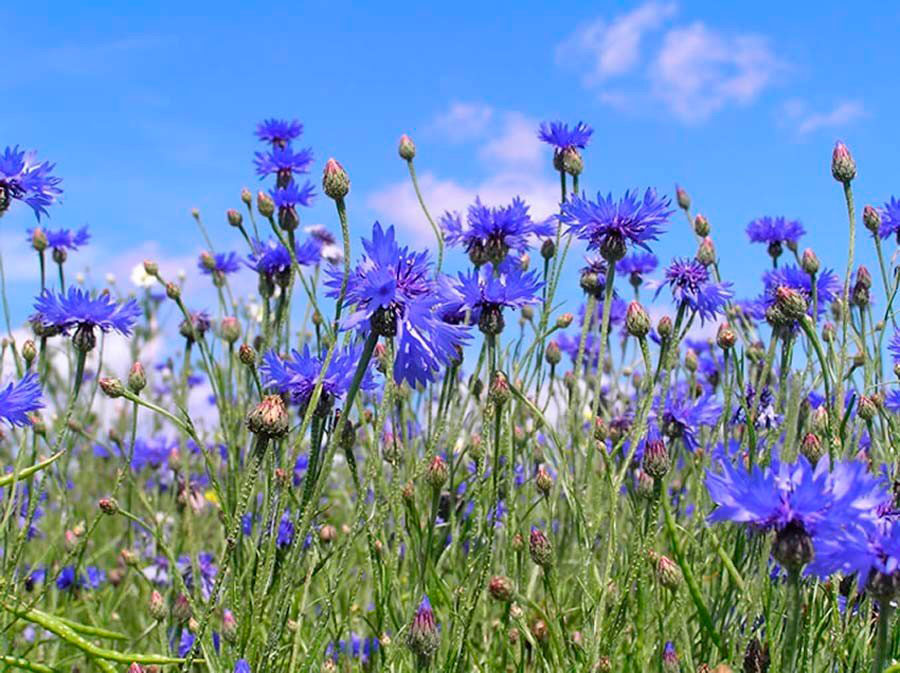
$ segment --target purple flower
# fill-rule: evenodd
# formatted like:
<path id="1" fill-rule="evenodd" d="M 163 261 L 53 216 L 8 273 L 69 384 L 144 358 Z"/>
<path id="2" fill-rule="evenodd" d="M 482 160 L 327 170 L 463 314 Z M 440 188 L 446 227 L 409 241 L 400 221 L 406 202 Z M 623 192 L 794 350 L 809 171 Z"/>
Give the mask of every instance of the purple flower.
<path id="1" fill-rule="evenodd" d="M 36 373 L 30 373 L 19 381 L 9 383 L 5 389 L 0 389 L 0 417 L 12 426 L 18 426 L 22 427 L 32 424 L 27 414 L 38 410 L 44 406 L 41 399 L 42 393 Z"/>
<path id="2" fill-rule="evenodd" d="M 675 258 L 665 272 L 665 284 L 669 285 L 674 299 L 680 304 L 685 304 L 699 315 L 702 323 L 715 318 L 722 310 L 733 294 L 731 290 L 731 283 L 717 283 L 712 281 L 707 267 L 695 259 Z M 662 288 L 661 284 L 656 292 L 657 297 Z"/>
<path id="3" fill-rule="evenodd" d="M 786 287 L 799 293 L 808 304 L 808 314 L 812 315 L 813 309 L 812 285 L 810 275 L 795 265 L 791 265 L 766 271 L 763 276 L 764 291 L 762 296 L 758 301 L 758 309 L 754 317 L 762 320 L 765 316 L 765 309 L 775 304 L 777 300 L 777 292 L 780 287 Z M 825 311 L 827 306 L 841 294 L 842 283 L 835 273 L 827 268 L 817 273 L 816 286 L 819 318 Z"/>
<path id="4" fill-rule="evenodd" d="M 662 420 L 662 429 L 665 434 L 672 439 L 679 438 L 683 441 L 685 448 L 692 452 L 696 452 L 700 448 L 698 434 L 702 426 L 712 427 L 717 423 L 722 412 L 722 405 L 711 395 L 707 395 L 695 400 L 687 394 L 680 395 L 672 392 L 666 400 Z"/>
<path id="5" fill-rule="evenodd" d="M 68 229 L 50 230 L 43 230 L 43 233 L 47 240 L 48 246 L 55 250 L 64 251 L 75 251 L 81 246 L 86 244 L 90 239 L 90 234 L 86 226 L 74 232 Z M 35 229 L 28 229 L 27 234 L 29 244 L 33 239 Z"/>
<path id="6" fill-rule="evenodd" d="M 194 646 L 195 637 L 187 628 L 183 628 L 180 637 L 177 649 L 178 656 L 182 658 L 186 657 Z"/>
<path id="7" fill-rule="evenodd" d="M 256 135 L 261 141 L 270 143 L 274 146 L 282 147 L 288 144 L 293 140 L 299 137 L 303 132 L 303 126 L 298 120 L 285 120 L 272 118 L 263 121 L 257 124 Z"/>
<path id="8" fill-rule="evenodd" d="M 895 516 L 881 516 L 873 523 L 855 523 L 845 527 L 827 536 L 819 536 L 815 542 L 816 555 L 808 570 L 824 579 L 836 572 L 842 572 L 845 576 L 858 575 L 860 592 L 866 588 L 867 580 L 871 579 L 873 572 L 891 576 L 900 569 L 900 527 Z"/>
<path id="9" fill-rule="evenodd" d="M 134 322 L 141 313 L 141 308 L 133 298 L 118 304 L 109 294 L 104 292 L 93 298 L 87 291 L 78 288 L 70 287 L 65 295 L 51 292 L 46 289 L 36 300 L 34 306 L 37 312 L 36 318 L 44 327 L 55 328 L 65 334 L 72 328 L 89 331 L 98 326 L 104 333 L 114 330 L 126 336 L 130 335 Z"/>
<path id="10" fill-rule="evenodd" d="M 307 180 L 300 188 L 297 182 L 291 181 L 286 187 L 273 189 L 269 193 L 276 207 L 280 209 L 293 209 L 297 206 L 307 207 L 311 206 L 315 195 L 315 189 L 312 183 Z"/>
<path id="11" fill-rule="evenodd" d="M 435 378 L 443 367 L 456 359 L 458 350 L 468 337 L 464 327 L 447 323 L 440 318 L 448 302 L 433 278 L 427 252 L 413 252 L 397 244 L 393 226 L 385 231 L 376 221 L 371 240 L 362 239 L 366 253 L 349 276 L 344 304 L 356 307 L 356 311 L 342 320 L 342 329 L 358 329 L 366 335 L 371 329 L 381 336 L 394 336 L 397 344 L 393 375 L 397 381 L 406 380 L 413 386 Z M 329 296 L 339 297 L 343 275 L 338 269 L 327 269 Z"/>
<path id="12" fill-rule="evenodd" d="M 446 240 L 449 245 L 459 245 L 464 247 L 473 263 L 479 265 L 488 262 L 498 264 L 506 258 L 510 251 L 525 252 L 534 237 L 546 237 L 553 234 L 553 228 L 549 220 L 537 223 L 532 220 L 528 211 L 528 207 L 522 199 L 515 197 L 510 206 L 504 206 L 491 208 L 483 205 L 478 197 L 473 205 L 469 206 L 465 223 L 460 214 L 446 212 L 439 223 L 446 233 Z"/>
<path id="13" fill-rule="evenodd" d="M 478 323 L 480 329 L 487 334 L 498 334 L 502 331 L 504 324 L 502 313 L 504 308 L 519 308 L 539 301 L 537 294 L 543 284 L 534 272 L 522 272 L 520 265 L 508 264 L 496 270 L 492 264 L 488 264 L 478 269 L 473 269 L 459 274 L 457 288 L 461 295 L 463 308 L 471 312 L 472 320 Z"/>
<path id="14" fill-rule="evenodd" d="M 283 549 L 289 547 L 293 541 L 294 533 L 294 525 L 290 516 L 290 510 L 286 509 L 283 514 L 278 526 L 276 538 L 276 543 L 277 547 Z"/>
<path id="15" fill-rule="evenodd" d="M 254 239 L 252 243 L 253 252 L 247 257 L 247 265 L 259 273 L 274 276 L 288 273 L 291 266 L 291 257 L 287 248 L 274 239 L 270 238 L 265 242 Z M 295 255 L 300 266 L 309 266 L 318 263 L 322 257 L 322 247 L 318 240 L 310 238 L 300 244 L 299 240 L 295 245 Z"/>
<path id="16" fill-rule="evenodd" d="M 900 330 L 895 330 L 889 341 L 888 349 L 893 358 L 895 364 L 900 363 Z"/>
<path id="17" fill-rule="evenodd" d="M 275 145 L 270 151 L 262 152 L 256 152 L 254 161 L 258 176 L 263 177 L 275 173 L 284 184 L 288 183 L 292 175 L 308 173 L 313 160 L 313 154 L 311 148 L 305 148 L 295 152 L 290 146 L 281 147 Z"/>
<path id="18" fill-rule="evenodd" d="M 627 255 L 617 263 L 616 270 L 623 274 L 630 275 L 632 285 L 639 286 L 641 283 L 641 277 L 649 274 L 656 270 L 658 266 L 658 260 L 656 256 L 648 252 L 635 251 Z"/>
<path id="19" fill-rule="evenodd" d="M 553 146 L 558 150 L 563 150 L 572 147 L 583 149 L 589 142 L 593 132 L 592 128 L 581 121 L 570 129 L 568 125 L 558 121 L 552 122 L 542 122 L 539 127 L 538 136 L 540 140 Z"/>
<path id="20" fill-rule="evenodd" d="M 210 254 L 205 252 L 200 255 L 198 262 L 198 268 L 205 275 L 224 274 L 222 275 L 234 273 L 240 270 L 241 266 L 237 253 L 233 252 Z"/>
<path id="21" fill-rule="evenodd" d="M 249 663 L 244 659 L 238 659 L 235 663 L 233 673 L 251 673 L 251 669 Z"/>
<path id="22" fill-rule="evenodd" d="M 272 350 L 264 355 L 260 371 L 265 385 L 275 387 L 279 392 L 289 394 L 292 402 L 304 409 L 309 402 L 319 378 L 324 358 L 312 354 L 307 343 L 301 352 L 293 349 L 291 358 L 280 359 Z M 362 347 L 351 345 L 335 352 L 322 379 L 322 396 L 318 405 L 324 410 L 329 410 L 334 400 L 344 397 L 349 388 L 361 357 Z M 375 382 L 367 370 L 361 383 L 361 389 L 370 390 L 375 388 Z"/>
<path id="23" fill-rule="evenodd" d="M 8 209 L 12 200 L 19 200 L 32 208 L 39 221 L 42 214 L 46 215 L 48 206 L 57 201 L 63 190 L 59 186 L 61 179 L 50 174 L 55 165 L 47 162 L 37 162 L 35 151 L 22 151 L 16 146 L 7 148 L 0 156 L 0 215 Z"/>
<path id="24" fill-rule="evenodd" d="M 880 211 L 881 221 L 879 229 L 879 235 L 883 240 L 894 234 L 900 237 L 900 201 L 892 196 L 889 201 L 885 203 Z"/>
<path id="25" fill-rule="evenodd" d="M 765 216 L 752 221 L 747 225 L 746 232 L 751 242 L 764 243 L 772 246 L 784 243 L 795 246 L 801 237 L 806 233 L 801 223 L 796 220 L 787 220 L 784 216 L 775 217 Z"/>
<path id="26" fill-rule="evenodd" d="M 671 212 L 669 198 L 658 197 L 655 190 L 647 189 L 642 199 L 638 197 L 636 192 L 627 191 L 621 200 L 614 201 L 611 193 L 604 198 L 599 192 L 596 203 L 584 197 L 576 195 L 564 203 L 559 218 L 577 237 L 587 242 L 589 249 L 599 250 L 605 259 L 618 261 L 624 257 L 630 245 L 649 251 L 648 242 L 658 239 Z"/>

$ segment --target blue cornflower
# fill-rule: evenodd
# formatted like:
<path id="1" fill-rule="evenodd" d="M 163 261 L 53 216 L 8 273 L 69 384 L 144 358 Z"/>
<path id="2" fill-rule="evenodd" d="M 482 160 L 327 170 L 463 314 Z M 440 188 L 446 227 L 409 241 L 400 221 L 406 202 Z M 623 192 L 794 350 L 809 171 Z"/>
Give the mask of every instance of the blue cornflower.
<path id="1" fill-rule="evenodd" d="M 235 663 L 233 673 L 251 673 L 251 669 L 249 663 L 244 659 L 238 659 Z"/>
<path id="2" fill-rule="evenodd" d="M 813 302 L 812 283 L 810 275 L 795 265 L 790 265 L 765 272 L 763 276 L 764 291 L 758 302 L 759 308 L 762 312 L 761 318 L 765 318 L 765 309 L 775 305 L 779 288 L 786 287 L 799 293 L 807 303 L 807 313 L 812 316 L 813 308 Z M 836 274 L 827 268 L 817 273 L 816 286 L 819 318 L 825 311 L 827 306 L 840 295 L 842 288 L 842 283 Z"/>
<path id="3" fill-rule="evenodd" d="M 824 579 L 838 571 L 842 572 L 845 576 L 858 575 L 860 592 L 867 587 L 867 582 L 876 578 L 876 572 L 885 575 L 892 575 L 900 569 L 900 527 L 895 516 L 882 516 L 876 520 L 874 524 L 852 524 L 828 536 L 821 536 L 815 540 L 815 557 L 808 570 Z"/>
<path id="4" fill-rule="evenodd" d="M 889 341 L 888 349 L 893 358 L 895 364 L 900 363 L 900 330 L 895 330 Z"/>
<path id="5" fill-rule="evenodd" d="M 537 294 L 543 285 L 535 273 L 522 271 L 520 266 L 512 264 L 496 270 L 492 264 L 488 264 L 478 269 L 472 269 L 465 273 L 460 273 L 458 279 L 458 289 L 462 297 L 463 308 L 471 312 L 472 320 L 478 324 L 483 333 L 495 335 L 502 332 L 504 325 L 503 308 L 519 308 L 539 301 Z"/>
<path id="6" fill-rule="evenodd" d="M 177 649 L 178 656 L 182 658 L 186 657 L 194 646 L 195 636 L 186 628 L 182 629 Z"/>
<path id="7" fill-rule="evenodd" d="M 672 393 L 666 398 L 662 419 L 662 430 L 671 439 L 680 438 L 689 451 L 694 452 L 700 448 L 698 434 L 702 426 L 715 426 L 722 412 L 722 406 L 713 395 L 707 395 L 695 400 L 690 395 Z"/>
<path id="8" fill-rule="evenodd" d="M 593 129 L 583 122 L 579 122 L 572 128 L 560 121 L 542 122 L 539 127 L 538 136 L 540 140 L 553 146 L 558 151 L 573 147 L 582 149 L 586 147 L 593 133 Z"/>
<path id="9" fill-rule="evenodd" d="M 283 147 L 303 134 L 303 126 L 298 120 L 285 120 L 272 118 L 263 121 L 257 124 L 256 135 L 261 141 L 268 142 L 275 146 Z"/>
<path id="10" fill-rule="evenodd" d="M 313 199 L 316 195 L 314 186 L 311 182 L 306 180 L 301 187 L 294 180 L 282 188 L 271 189 L 269 193 L 276 207 L 280 209 L 292 209 L 298 206 L 308 207 L 312 205 Z"/>
<path id="11" fill-rule="evenodd" d="M 596 203 L 583 196 L 575 195 L 563 204 L 559 219 L 579 238 L 587 242 L 589 249 L 599 250 L 605 259 L 612 261 L 622 260 L 631 245 L 649 251 L 648 242 L 658 239 L 671 212 L 669 198 L 658 197 L 654 189 L 647 189 L 642 199 L 636 193 L 628 190 L 619 201 L 614 201 L 611 193 L 604 198 L 599 192 Z"/>
<path id="12" fill-rule="evenodd" d="M 648 252 L 634 251 L 626 256 L 618 262 L 616 268 L 617 272 L 630 276 L 630 281 L 633 286 L 637 287 L 641 285 L 642 277 L 655 271 L 658 266 L 658 260 L 656 256 Z"/>
<path id="13" fill-rule="evenodd" d="M 78 585 L 76 578 L 74 566 L 64 566 L 61 570 L 56 580 L 56 587 L 60 590 L 65 590 L 74 587 Z"/>
<path id="14" fill-rule="evenodd" d="M 283 549 L 290 546 L 294 537 L 294 525 L 290 516 L 290 510 L 286 509 L 283 514 L 278 526 L 276 538 L 276 543 L 277 547 Z"/>
<path id="15" fill-rule="evenodd" d="M 882 480 L 869 473 L 864 463 L 857 461 L 838 462 L 831 470 L 828 460 L 820 460 L 815 468 L 802 455 L 792 464 L 773 460 L 771 466 L 763 469 L 756 466 L 749 472 L 742 467 L 735 467 L 728 461 L 721 461 L 722 472 L 707 471 L 706 486 L 710 496 L 717 506 L 709 516 L 710 521 L 732 521 L 749 524 L 764 530 L 775 529 L 779 534 L 775 544 L 776 559 L 783 565 L 801 566 L 810 561 L 812 556 L 811 540 L 821 535 L 824 539 L 851 525 L 867 525 L 874 521 L 877 507 L 891 499 Z"/>
<path id="16" fill-rule="evenodd" d="M 202 252 L 198 261 L 198 267 L 201 272 L 206 275 L 225 275 L 234 273 L 240 270 L 241 266 L 240 260 L 236 252 L 232 252 L 211 254 L 207 252 Z"/>
<path id="17" fill-rule="evenodd" d="M 55 329 L 66 335 L 73 327 L 84 341 L 81 346 L 88 346 L 85 350 L 93 348 L 95 338 L 93 330 L 98 327 L 104 332 L 114 330 L 126 336 L 130 335 L 133 326 L 137 317 L 141 315 L 141 308 L 133 298 L 118 304 L 106 291 L 93 298 L 88 292 L 78 288 L 70 287 L 65 295 L 44 290 L 36 300 L 34 306 L 37 312 L 35 320 L 45 328 Z"/>
<path id="18" fill-rule="evenodd" d="M 265 242 L 253 239 L 251 245 L 253 252 L 249 255 L 246 262 L 248 266 L 259 273 L 272 277 L 284 276 L 289 272 L 291 265 L 291 257 L 288 249 L 275 239 L 270 238 Z M 316 239 L 311 237 L 304 241 L 295 243 L 295 255 L 300 266 L 310 266 L 319 262 L 322 257 L 322 244 Z"/>
<path id="19" fill-rule="evenodd" d="M 262 152 L 256 152 L 254 161 L 259 177 L 265 177 L 271 174 L 276 174 L 281 182 L 286 185 L 294 174 L 307 174 L 313 161 L 313 154 L 311 148 L 305 148 L 295 152 L 290 146 L 282 147 L 275 146 L 270 151 Z"/>
<path id="20" fill-rule="evenodd" d="M 44 406 L 41 399 L 42 393 L 36 373 L 30 373 L 19 381 L 9 383 L 5 389 L 0 389 L 0 417 L 12 426 L 18 426 L 22 427 L 32 424 L 27 414 L 38 410 Z"/>
<path id="21" fill-rule="evenodd" d="M 272 350 L 264 355 L 260 371 L 265 385 L 273 387 L 282 393 L 289 394 L 293 403 L 305 408 L 309 401 L 317 384 L 324 359 L 312 354 L 307 343 L 301 352 L 293 349 L 291 358 L 280 359 Z M 343 397 L 349 388 L 361 357 L 361 346 L 351 345 L 335 352 L 322 379 L 322 393 L 319 403 L 319 411 L 327 413 L 334 401 Z M 362 390 L 369 390 L 375 388 L 375 382 L 367 369 L 360 386 Z"/>
<path id="22" fill-rule="evenodd" d="M 376 221 L 371 240 L 362 239 L 366 253 L 348 278 L 344 305 L 356 305 L 356 311 L 342 320 L 342 329 L 359 328 L 364 334 L 372 330 L 380 336 L 396 337 L 397 346 L 394 364 L 394 376 L 397 381 L 406 380 L 412 387 L 435 378 L 442 367 L 457 359 L 458 349 L 469 338 L 464 327 L 450 324 L 440 318 L 447 301 L 432 274 L 427 252 L 412 252 L 396 243 L 394 228 L 390 227 L 385 231 Z M 327 269 L 329 296 L 339 297 L 343 276 L 338 269 Z"/>
<path id="23" fill-rule="evenodd" d="M 900 236 L 900 200 L 892 196 L 888 202 L 886 202 L 880 211 L 881 221 L 879 229 L 879 234 L 882 239 L 886 239 L 893 234 Z"/>
<path id="24" fill-rule="evenodd" d="M 789 220 L 782 216 L 775 217 L 765 216 L 752 221 L 747 225 L 746 232 L 751 242 L 764 243 L 769 246 L 769 253 L 774 259 L 781 255 L 783 243 L 791 249 L 795 249 L 800 238 L 806 233 L 801 223 L 796 220 Z"/>
<path id="25" fill-rule="evenodd" d="M 665 282 L 671 289 L 673 297 L 679 304 L 685 304 L 699 315 L 702 323 L 709 319 L 714 319 L 733 295 L 730 282 L 718 283 L 712 281 L 707 267 L 695 259 L 675 258 L 665 272 Z M 661 284 L 657 290 L 657 297 L 662 288 Z"/>
<path id="26" fill-rule="evenodd" d="M 211 554 L 207 552 L 200 552 L 197 556 L 197 566 L 200 573 L 200 589 L 204 600 L 208 600 L 211 595 L 219 569 L 213 562 L 213 558 Z M 186 555 L 182 555 L 177 561 L 178 567 L 181 572 L 185 586 L 189 589 L 193 589 L 193 569 L 190 557 Z"/>
<path id="27" fill-rule="evenodd" d="M 528 212 L 529 208 L 521 198 L 516 197 L 509 206 L 487 207 L 478 198 L 468 209 L 465 224 L 459 213 L 445 213 L 439 222 L 446 234 L 446 240 L 449 245 L 459 245 L 465 248 L 473 264 L 480 265 L 486 262 L 501 263 L 511 251 L 523 252 L 527 250 L 533 237 L 550 237 L 554 232 L 551 221 L 534 222 Z"/>
<path id="28" fill-rule="evenodd" d="M 46 215 L 48 206 L 55 202 L 62 193 L 60 186 L 61 179 L 50 174 L 55 165 L 47 162 L 37 162 L 35 151 L 22 151 L 16 146 L 7 148 L 0 156 L 0 214 L 6 211 L 14 200 L 19 200 L 31 207 L 39 221 L 42 214 Z"/>
<path id="29" fill-rule="evenodd" d="M 60 252 L 75 251 L 81 246 L 87 244 L 90 239 L 90 234 L 86 226 L 74 232 L 68 229 L 50 230 L 40 230 L 46 238 L 48 247 Z M 27 239 L 30 244 L 33 240 L 34 234 L 38 230 L 30 229 L 27 232 Z"/>

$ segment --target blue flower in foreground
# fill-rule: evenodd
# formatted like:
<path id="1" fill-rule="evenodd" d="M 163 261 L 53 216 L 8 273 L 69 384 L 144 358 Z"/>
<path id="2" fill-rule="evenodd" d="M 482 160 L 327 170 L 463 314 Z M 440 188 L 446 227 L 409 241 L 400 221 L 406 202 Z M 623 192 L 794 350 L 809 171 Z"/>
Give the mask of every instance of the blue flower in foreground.
<path id="1" fill-rule="evenodd" d="M 892 575 L 900 569 L 900 526 L 894 516 L 883 516 L 870 525 L 853 524 L 831 535 L 817 537 L 815 545 L 815 557 L 808 570 L 824 579 L 836 572 L 842 572 L 846 577 L 856 573 L 859 579 L 859 591 L 865 589 L 868 581 L 875 579 L 875 574 Z"/>
<path id="2" fill-rule="evenodd" d="M 465 328 L 445 322 L 441 317 L 449 301 L 433 278 L 427 252 L 412 252 L 396 242 L 394 228 L 390 227 L 385 231 L 376 221 L 371 240 L 363 239 L 365 254 L 348 278 L 344 305 L 356 307 L 356 311 L 342 320 L 342 329 L 358 329 L 366 335 L 371 329 L 381 336 L 396 337 L 394 376 L 397 381 L 406 380 L 412 386 L 434 379 L 442 368 L 458 358 L 458 349 L 468 338 Z M 339 297 L 343 276 L 338 269 L 327 269 L 330 297 Z"/>
<path id="3" fill-rule="evenodd" d="M 504 308 L 519 308 L 539 301 L 537 294 L 543 285 L 534 272 L 524 272 L 519 265 L 509 265 L 496 271 L 491 263 L 478 269 L 459 274 L 458 289 L 462 297 L 463 307 L 470 312 L 473 320 L 485 334 L 497 335 L 503 330 L 504 322 L 502 313 Z"/>
<path id="4" fill-rule="evenodd" d="M 649 251 L 648 243 L 657 239 L 672 212 L 669 208 L 670 202 L 667 197 L 658 197 L 654 189 L 647 189 L 642 198 L 638 197 L 637 192 L 627 191 L 621 200 L 615 201 L 610 193 L 605 198 L 598 193 L 597 202 L 591 201 L 584 196 L 576 195 L 562 205 L 562 211 L 559 217 L 560 221 L 567 225 L 569 231 L 588 243 L 588 249 L 599 250 L 605 259 L 615 261 L 622 259 L 631 245 Z"/>
<path id="5" fill-rule="evenodd" d="M 198 267 L 201 272 L 206 275 L 211 275 L 220 274 L 225 275 L 234 273 L 240 270 L 241 266 L 240 260 L 236 252 L 218 253 L 212 255 L 207 252 L 202 252 L 198 261 Z"/>
<path id="6" fill-rule="evenodd" d="M 313 160 L 313 154 L 311 148 L 305 148 L 295 152 L 290 146 L 282 147 L 275 146 L 268 152 L 256 152 L 254 161 L 258 176 L 263 177 L 275 173 L 285 185 L 289 182 L 292 175 L 308 173 Z"/>
<path id="7" fill-rule="evenodd" d="M 47 207 L 54 203 L 63 192 L 59 186 L 61 179 L 50 174 L 55 164 L 37 161 L 35 151 L 21 151 L 17 147 L 7 147 L 0 157 L 0 215 L 8 209 L 12 200 L 18 200 L 31 207 L 39 221 L 42 214 L 47 215 Z"/>
<path id="8" fill-rule="evenodd" d="M 300 136 L 303 132 L 303 126 L 298 120 L 285 120 L 272 118 L 263 121 L 257 124 L 256 135 L 260 141 L 269 142 L 274 146 L 284 146 Z"/>
<path id="9" fill-rule="evenodd" d="M 883 239 L 889 238 L 892 234 L 900 236 L 900 200 L 892 196 L 888 202 L 886 202 L 880 211 L 881 221 L 879 229 L 879 236 Z"/>
<path id="10" fill-rule="evenodd" d="M 42 230 L 43 235 L 46 237 L 48 247 L 61 251 L 75 251 L 81 246 L 86 244 L 90 239 L 90 234 L 86 226 L 74 232 L 68 229 L 50 230 Z M 36 230 L 31 229 L 27 230 L 28 242 L 31 243 Z"/>
<path id="11" fill-rule="evenodd" d="M 324 359 L 311 353 L 309 345 L 305 345 L 302 352 L 293 349 L 291 358 L 281 359 L 271 350 L 264 355 L 260 371 L 265 385 L 273 387 L 282 393 L 289 394 L 292 402 L 305 408 L 310 400 L 319 378 Z M 342 398 L 349 388 L 361 357 L 362 347 L 351 345 L 335 352 L 322 379 L 322 394 L 319 404 L 324 411 L 329 410 L 334 400 Z M 368 390 L 375 388 L 375 383 L 367 369 L 361 384 L 361 389 Z"/>
<path id="12" fill-rule="evenodd" d="M 764 243 L 770 246 L 769 250 L 774 258 L 781 254 L 781 245 L 786 244 L 790 247 L 795 247 L 800 238 L 806 233 L 801 223 L 795 220 L 789 220 L 782 216 L 776 217 L 765 216 L 752 221 L 747 225 L 746 232 L 751 242 Z"/>
<path id="13" fill-rule="evenodd" d="M 141 308 L 133 298 L 118 304 L 109 294 L 104 292 L 93 298 L 87 291 L 71 286 L 65 295 L 45 290 L 36 300 L 34 306 L 37 312 L 36 320 L 46 327 L 54 328 L 65 334 L 73 327 L 85 333 L 93 334 L 93 328 L 98 327 L 104 332 L 114 330 L 126 336 L 130 335 L 134 322 L 141 313 Z"/>
<path id="14" fill-rule="evenodd" d="M 593 129 L 583 122 L 579 122 L 572 128 L 560 121 L 542 122 L 539 127 L 538 136 L 540 140 L 553 146 L 558 150 L 563 150 L 572 147 L 582 149 L 586 147 L 593 133 Z"/>
<path id="15" fill-rule="evenodd" d="M 780 564 L 798 568 L 812 560 L 811 540 L 826 539 L 853 525 L 869 526 L 874 523 L 878 508 L 891 499 L 883 481 L 868 472 L 865 464 L 859 461 L 839 462 L 829 471 L 829 460 L 821 459 L 815 468 L 801 455 L 796 462 L 791 464 L 773 460 L 772 465 L 763 469 L 756 466 L 749 472 L 741 466 L 735 467 L 728 461 L 721 461 L 721 472 L 707 471 L 706 486 L 710 496 L 717 506 L 709 516 L 710 521 L 731 521 L 749 524 L 764 530 L 774 529 L 779 532 L 773 552 Z"/>
<path id="16" fill-rule="evenodd" d="M 731 283 L 717 283 L 712 281 L 707 267 L 695 259 L 675 258 L 665 272 L 665 282 L 671 289 L 673 297 L 679 304 L 685 304 L 699 315 L 702 323 L 715 318 L 722 310 L 732 296 Z M 657 290 L 657 297 L 662 288 L 661 284 Z"/>
<path id="17" fill-rule="evenodd" d="M 22 427 L 32 424 L 27 414 L 38 410 L 44 406 L 41 400 L 42 393 L 36 373 L 30 373 L 19 381 L 9 383 L 5 389 L 0 389 L 0 417 L 12 426 L 18 426 Z"/>
<path id="18" fill-rule="evenodd" d="M 547 237 L 555 233 L 550 221 L 534 222 L 529 213 L 529 208 L 522 199 L 515 197 L 510 206 L 486 207 L 477 197 L 474 204 L 469 206 L 465 223 L 459 213 L 445 213 L 439 222 L 446 234 L 446 240 L 449 245 L 459 245 L 465 248 L 472 262 L 478 266 L 486 262 L 498 264 L 506 258 L 510 251 L 525 252 L 534 237 Z"/>

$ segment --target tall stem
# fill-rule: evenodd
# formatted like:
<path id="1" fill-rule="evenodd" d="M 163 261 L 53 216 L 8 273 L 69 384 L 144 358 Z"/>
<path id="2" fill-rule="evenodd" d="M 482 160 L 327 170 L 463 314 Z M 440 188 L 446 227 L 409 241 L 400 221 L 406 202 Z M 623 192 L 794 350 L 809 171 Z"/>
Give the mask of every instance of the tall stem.
<path id="1" fill-rule="evenodd" d="M 872 669 L 873 673 L 881 673 L 883 669 L 889 653 L 889 644 L 890 626 L 893 610 L 890 600 L 879 601 L 879 607 L 876 648 Z"/>
<path id="2" fill-rule="evenodd" d="M 855 219 L 854 202 L 851 183 L 848 181 L 843 183 L 844 194 L 847 207 L 849 227 L 849 241 L 848 258 L 842 297 L 842 334 L 839 363 L 836 384 L 836 390 L 835 409 L 842 410 L 844 406 L 843 401 L 843 381 L 846 367 L 847 351 L 848 329 L 851 316 L 849 303 L 850 285 L 854 260 L 855 240 Z"/>
<path id="3" fill-rule="evenodd" d="M 412 159 L 408 159 L 407 163 L 409 172 L 414 189 L 421 208 L 435 235 L 438 246 L 438 256 L 436 270 L 436 275 L 440 273 L 442 267 L 444 248 L 444 240 L 442 231 L 435 222 L 429 212 L 421 193 Z"/>

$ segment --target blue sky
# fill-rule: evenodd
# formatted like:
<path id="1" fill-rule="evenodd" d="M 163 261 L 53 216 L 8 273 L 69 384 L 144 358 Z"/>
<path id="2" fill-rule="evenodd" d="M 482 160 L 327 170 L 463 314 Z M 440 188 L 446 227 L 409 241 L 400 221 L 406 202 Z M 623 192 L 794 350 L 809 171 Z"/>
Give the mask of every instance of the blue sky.
<path id="1" fill-rule="evenodd" d="M 418 146 L 417 166 L 432 210 L 463 209 L 476 194 L 494 204 L 520 193 L 543 215 L 553 208 L 558 189 L 547 150 L 537 146 L 533 132 L 540 119 L 584 120 L 597 130 L 585 157 L 584 189 L 620 194 L 627 188 L 652 186 L 671 193 L 676 182 L 688 188 L 697 210 L 709 216 L 724 272 L 743 294 L 755 294 L 758 274 L 766 265 L 765 250 L 747 247 L 744 229 L 749 219 L 768 214 L 799 218 L 809 233 L 804 241 L 841 274 L 847 258 L 846 219 L 841 191 L 829 173 L 831 147 L 838 137 L 848 143 L 858 162 L 857 204 L 880 204 L 899 191 L 896 66 L 896 26 L 900 24 L 900 4 L 820 2 L 813 13 L 804 3 L 583 3 L 560 12 L 558 3 L 454 3 L 422 14 L 422 3 L 307 3 L 243 6 L 230 2 L 189 3 L 5 3 L 0 12 L 6 58 L 0 119 L 3 144 L 27 146 L 56 163 L 66 191 L 64 203 L 52 210 L 49 227 L 90 225 L 95 237 L 91 249 L 72 257 L 75 268 L 89 266 L 97 283 L 110 268 L 126 284 L 128 268 L 148 255 L 174 266 L 191 267 L 203 243 L 188 213 L 197 206 L 222 249 L 238 242 L 223 220 L 226 208 L 239 207 L 240 187 L 259 188 L 252 165 L 254 123 L 265 116 L 297 117 L 306 125 L 305 141 L 316 150 L 315 182 L 327 157 L 336 156 L 351 174 L 350 217 L 357 234 L 369 230 L 374 219 L 397 224 L 403 238 L 416 245 L 431 245 L 431 233 L 415 205 L 395 143 L 402 132 L 411 133 Z M 22 237 L 34 218 L 21 207 L 0 220 L 0 238 L 17 322 L 27 314 L 37 268 Z M 695 246 L 679 213 L 656 250 L 661 259 L 694 253 Z M 322 197 L 303 219 L 337 228 L 332 203 Z M 863 231 L 857 254 L 874 268 L 869 240 Z"/>

